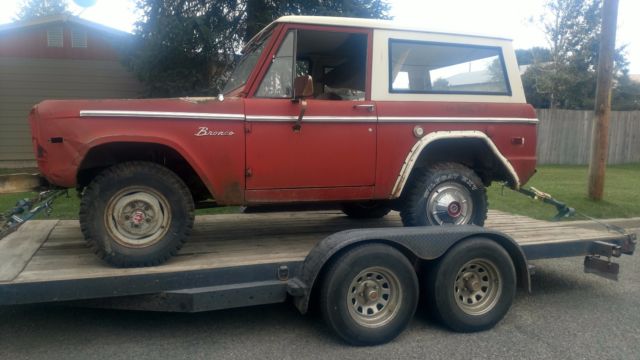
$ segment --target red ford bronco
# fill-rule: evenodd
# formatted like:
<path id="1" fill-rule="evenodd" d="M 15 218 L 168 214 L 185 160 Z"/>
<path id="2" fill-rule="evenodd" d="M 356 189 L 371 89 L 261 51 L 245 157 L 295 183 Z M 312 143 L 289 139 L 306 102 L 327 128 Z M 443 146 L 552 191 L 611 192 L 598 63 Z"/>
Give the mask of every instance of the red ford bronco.
<path id="1" fill-rule="evenodd" d="M 487 213 L 486 186 L 500 180 L 517 189 L 535 173 L 536 113 L 526 102 L 512 45 L 507 39 L 432 32 L 399 27 L 386 21 L 341 18 L 288 16 L 271 23 L 248 43 L 223 92 L 218 98 L 44 101 L 33 108 L 29 116 L 39 169 L 52 185 L 77 188 L 82 195 L 80 218 L 82 232 L 97 254 L 111 264 L 123 267 L 157 265 L 176 253 L 192 231 L 195 207 L 206 202 L 215 206 L 308 203 L 340 203 L 346 215 L 356 218 L 376 218 L 398 209 L 405 225 L 483 224 Z"/>

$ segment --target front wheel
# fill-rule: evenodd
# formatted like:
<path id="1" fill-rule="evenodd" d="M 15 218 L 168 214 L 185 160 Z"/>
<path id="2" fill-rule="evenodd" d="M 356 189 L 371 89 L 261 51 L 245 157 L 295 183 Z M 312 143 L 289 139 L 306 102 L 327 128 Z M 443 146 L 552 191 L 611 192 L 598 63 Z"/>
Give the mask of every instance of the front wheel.
<path id="1" fill-rule="evenodd" d="M 194 220 L 194 205 L 190 192 L 182 180 L 174 173 L 168 169 L 155 163 L 141 162 L 127 162 L 110 167 L 98 175 L 85 190 L 80 204 L 80 218 L 81 228 L 85 238 L 96 254 L 110 264 L 119 267 L 136 267 L 157 265 L 164 262 L 177 253 L 190 234 Z"/>
<path id="2" fill-rule="evenodd" d="M 320 304 L 323 315 L 328 325 L 343 339 L 355 345 L 370 345 L 384 343 L 393 339 L 404 330 L 415 312 L 418 300 L 418 283 L 415 271 L 406 257 L 393 247 L 380 244 L 368 244 L 353 248 L 332 261 L 324 277 L 320 295 Z"/>
<path id="3" fill-rule="evenodd" d="M 473 224 L 483 226 L 486 218 L 488 206 L 486 190 L 481 180 L 474 171 L 460 164 L 454 163 L 439 163 L 426 168 L 416 169 L 406 186 L 406 193 L 402 195 L 401 216 L 404 226 L 446 225 L 451 224 L 456 225 Z"/>

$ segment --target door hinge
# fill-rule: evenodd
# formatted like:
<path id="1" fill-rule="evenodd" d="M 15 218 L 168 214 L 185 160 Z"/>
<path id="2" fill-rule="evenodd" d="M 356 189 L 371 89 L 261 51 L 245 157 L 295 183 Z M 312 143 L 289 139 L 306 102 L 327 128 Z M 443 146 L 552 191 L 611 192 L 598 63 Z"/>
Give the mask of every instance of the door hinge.
<path id="1" fill-rule="evenodd" d="M 252 169 L 250 168 L 246 168 L 245 171 L 245 177 L 251 177 L 252 175 Z"/>

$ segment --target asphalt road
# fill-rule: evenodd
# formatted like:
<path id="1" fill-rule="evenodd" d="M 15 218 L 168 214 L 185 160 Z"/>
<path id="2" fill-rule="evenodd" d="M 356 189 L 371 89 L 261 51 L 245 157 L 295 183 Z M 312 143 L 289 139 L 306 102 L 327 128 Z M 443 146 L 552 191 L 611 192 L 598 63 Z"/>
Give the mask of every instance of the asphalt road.
<path id="1" fill-rule="evenodd" d="M 581 258 L 537 261 L 537 272 L 533 279 L 533 294 L 520 292 L 510 312 L 496 328 L 482 333 L 468 334 L 453 333 L 430 320 L 425 310 L 419 311 L 407 331 L 394 341 L 382 346 L 359 348 L 346 345 L 329 331 L 318 316 L 301 316 L 292 306 L 286 304 L 194 314 L 174 314 L 92 309 L 45 305 L 0 307 L 0 359 L 254 359 L 258 358 L 289 359 L 315 358 L 322 359 L 396 359 L 400 358 L 441 359 L 640 359 L 640 256 L 626 257 L 620 260 L 622 272 L 620 282 L 614 282 L 583 273 Z"/>

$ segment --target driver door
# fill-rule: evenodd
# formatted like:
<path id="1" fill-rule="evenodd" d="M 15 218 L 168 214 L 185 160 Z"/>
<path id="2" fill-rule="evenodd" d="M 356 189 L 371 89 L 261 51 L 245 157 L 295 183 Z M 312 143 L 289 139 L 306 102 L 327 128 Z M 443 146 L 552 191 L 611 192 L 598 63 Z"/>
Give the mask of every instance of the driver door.
<path id="1" fill-rule="evenodd" d="M 334 100 L 306 99 L 306 107 L 302 120 L 298 120 L 304 105 L 304 101 L 297 101 L 293 92 L 293 80 L 296 74 L 295 64 L 298 30 L 289 30 L 283 34 L 280 45 L 273 56 L 273 60 L 254 96 L 245 99 L 246 123 L 246 160 L 247 166 L 246 197 L 249 202 L 306 201 L 323 201 L 357 199 L 366 199 L 372 196 L 375 180 L 377 115 L 374 103 L 366 100 Z"/>

